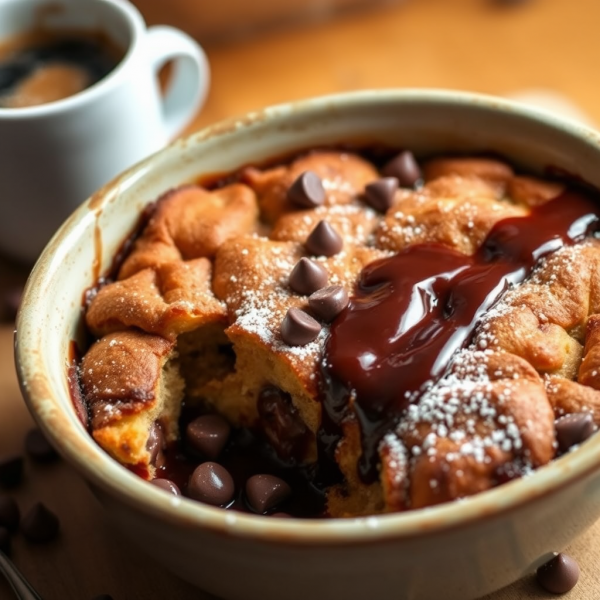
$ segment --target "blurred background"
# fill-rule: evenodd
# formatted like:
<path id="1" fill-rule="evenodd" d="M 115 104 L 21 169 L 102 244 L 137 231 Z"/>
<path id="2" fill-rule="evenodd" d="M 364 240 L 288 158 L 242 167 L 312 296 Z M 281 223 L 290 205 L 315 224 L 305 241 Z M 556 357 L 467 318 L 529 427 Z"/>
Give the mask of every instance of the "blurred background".
<path id="1" fill-rule="evenodd" d="M 219 0 L 133 0 L 150 24 L 167 23 L 183 29 L 198 39 L 207 51 L 213 72 L 213 80 L 208 102 L 193 127 L 268 104 L 332 92 L 379 87 L 438 87 L 470 90 L 502 95 L 545 92 L 559 95 L 600 123 L 597 81 L 600 47 L 595 41 L 600 5 L 596 0 L 287 0 Z"/>

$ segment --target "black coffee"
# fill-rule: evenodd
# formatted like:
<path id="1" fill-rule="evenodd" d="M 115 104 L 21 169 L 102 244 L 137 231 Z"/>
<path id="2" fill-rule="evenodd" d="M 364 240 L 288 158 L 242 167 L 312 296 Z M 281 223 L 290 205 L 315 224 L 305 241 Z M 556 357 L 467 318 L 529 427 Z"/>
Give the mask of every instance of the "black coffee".
<path id="1" fill-rule="evenodd" d="M 123 55 L 105 36 L 91 32 L 81 33 L 52 33 L 46 31 L 31 33 L 0 45 L 0 108 L 19 108 L 44 104 L 71 96 L 97 83 L 115 68 Z"/>

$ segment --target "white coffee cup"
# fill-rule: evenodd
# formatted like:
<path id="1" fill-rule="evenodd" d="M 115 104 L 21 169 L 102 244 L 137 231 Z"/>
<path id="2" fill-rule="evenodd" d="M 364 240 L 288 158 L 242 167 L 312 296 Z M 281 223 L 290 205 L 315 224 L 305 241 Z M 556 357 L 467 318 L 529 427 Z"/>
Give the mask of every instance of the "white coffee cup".
<path id="1" fill-rule="evenodd" d="M 179 30 L 164 26 L 147 28 L 139 12 L 125 0 L 0 0 L 0 42 L 38 27 L 62 30 L 70 28 L 103 32 L 113 43 L 127 51 L 118 66 L 99 82 L 81 92 L 59 101 L 25 108 L 0 108 L 0 252 L 28 262 L 33 262 L 62 221 L 86 198 L 120 172 L 162 147 L 177 135 L 191 120 L 204 101 L 209 85 L 209 66 L 202 48 L 191 38 Z M 170 60 L 174 61 L 173 74 L 166 93 L 161 96 L 157 76 L 160 67 Z"/>

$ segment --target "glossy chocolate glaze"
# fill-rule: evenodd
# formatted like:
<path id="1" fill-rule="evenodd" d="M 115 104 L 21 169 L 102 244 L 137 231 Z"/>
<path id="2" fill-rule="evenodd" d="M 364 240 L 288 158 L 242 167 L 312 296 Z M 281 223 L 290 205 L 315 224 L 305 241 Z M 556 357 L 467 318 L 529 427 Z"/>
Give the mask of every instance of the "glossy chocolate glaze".
<path id="1" fill-rule="evenodd" d="M 426 385 L 443 375 L 454 353 L 467 345 L 481 316 L 494 305 L 508 287 L 523 281 L 531 272 L 537 261 L 562 247 L 579 241 L 597 229 L 600 216 L 600 206 L 583 194 L 568 191 L 547 204 L 534 208 L 528 216 L 505 219 L 495 225 L 474 256 L 461 254 L 441 244 L 421 244 L 409 247 L 394 256 L 371 263 L 361 271 L 358 287 L 347 308 L 333 323 L 325 351 L 323 379 L 325 391 L 322 401 L 330 422 L 323 434 L 330 448 L 335 445 L 335 430 L 347 416 L 350 399 L 354 395 L 354 407 L 361 426 L 363 451 L 359 464 L 359 474 L 366 484 L 377 478 L 378 446 L 385 433 L 393 429 L 410 402 L 416 400 Z"/>

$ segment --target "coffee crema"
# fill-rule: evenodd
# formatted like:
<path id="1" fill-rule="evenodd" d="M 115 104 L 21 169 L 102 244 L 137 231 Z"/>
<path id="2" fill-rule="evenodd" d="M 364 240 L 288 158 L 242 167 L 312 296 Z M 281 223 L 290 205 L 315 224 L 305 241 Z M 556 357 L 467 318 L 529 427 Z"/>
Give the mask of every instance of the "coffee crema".
<path id="1" fill-rule="evenodd" d="M 90 87 L 102 79 L 113 70 L 124 56 L 123 50 L 117 47 L 104 33 L 97 31 L 36 29 L 27 33 L 3 40 L 0 44 L 0 108 L 23 108 L 45 104 L 67 98 Z"/>

